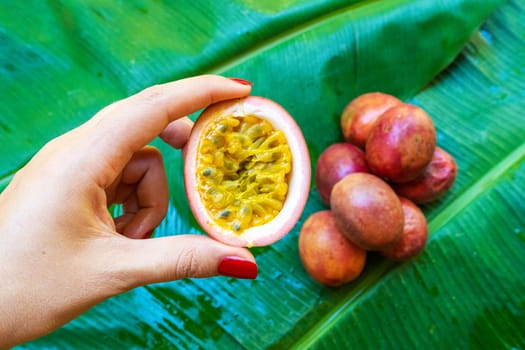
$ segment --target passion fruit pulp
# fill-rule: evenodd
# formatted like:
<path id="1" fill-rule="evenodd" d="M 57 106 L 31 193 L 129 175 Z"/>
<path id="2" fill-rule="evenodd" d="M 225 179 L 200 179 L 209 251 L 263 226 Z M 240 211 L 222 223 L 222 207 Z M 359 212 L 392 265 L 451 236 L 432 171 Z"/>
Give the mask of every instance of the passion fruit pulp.
<path id="1" fill-rule="evenodd" d="M 225 101 L 210 106 L 201 113 L 193 128 L 184 152 L 185 162 L 184 176 L 186 192 L 192 212 L 203 229 L 213 238 L 227 244 L 238 246 L 261 246 L 273 243 L 288 233 L 298 220 L 305 206 L 309 191 L 311 166 L 305 140 L 299 127 L 286 110 L 276 103 L 263 97 L 250 96 L 245 98 Z"/>

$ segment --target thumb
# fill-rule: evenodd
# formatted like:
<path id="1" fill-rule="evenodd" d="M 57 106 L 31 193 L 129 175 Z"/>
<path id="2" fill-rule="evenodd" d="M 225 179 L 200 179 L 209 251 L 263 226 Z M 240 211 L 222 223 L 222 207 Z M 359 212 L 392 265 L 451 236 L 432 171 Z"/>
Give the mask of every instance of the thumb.
<path id="1" fill-rule="evenodd" d="M 164 282 L 186 278 L 200 278 L 221 275 L 238 278 L 255 279 L 258 273 L 258 269 L 255 259 L 248 249 L 229 246 L 202 235 L 177 235 L 143 240 L 125 239 L 125 249 L 120 252 L 122 267 L 130 288 L 152 283 Z"/>

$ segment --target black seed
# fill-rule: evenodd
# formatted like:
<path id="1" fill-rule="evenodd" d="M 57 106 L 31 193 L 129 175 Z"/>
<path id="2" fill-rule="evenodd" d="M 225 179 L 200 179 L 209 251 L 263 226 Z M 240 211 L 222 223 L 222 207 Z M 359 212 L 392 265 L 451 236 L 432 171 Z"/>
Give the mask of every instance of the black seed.
<path id="1" fill-rule="evenodd" d="M 223 210 L 219 213 L 219 217 L 223 219 L 229 218 L 228 217 L 230 214 L 231 213 L 230 210 L 226 209 L 224 210 Z"/>

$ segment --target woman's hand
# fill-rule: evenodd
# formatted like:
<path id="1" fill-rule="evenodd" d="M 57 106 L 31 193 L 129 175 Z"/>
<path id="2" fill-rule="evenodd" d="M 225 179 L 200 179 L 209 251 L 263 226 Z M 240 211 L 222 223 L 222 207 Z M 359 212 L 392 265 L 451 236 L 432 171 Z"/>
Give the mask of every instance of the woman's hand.
<path id="1" fill-rule="evenodd" d="M 201 235 L 177 235 L 168 237 L 145 239 L 164 218 L 168 205 L 168 188 L 161 155 L 155 148 L 146 145 L 157 136 L 177 148 L 181 148 L 187 140 L 193 123 L 184 116 L 218 101 L 247 96 L 251 90 L 249 83 L 210 75 L 186 79 L 152 87 L 103 109 L 83 125 L 53 140 L 43 147 L 28 164 L 17 173 L 10 184 L 0 195 L 0 348 L 7 347 L 47 334 L 107 298 L 141 285 L 190 277 L 208 277 L 220 274 L 243 278 L 256 278 L 257 266 L 251 253 L 246 249 L 227 246 Z M 114 203 L 123 203 L 123 215 L 115 219 L 109 215 L 108 206 Z"/>

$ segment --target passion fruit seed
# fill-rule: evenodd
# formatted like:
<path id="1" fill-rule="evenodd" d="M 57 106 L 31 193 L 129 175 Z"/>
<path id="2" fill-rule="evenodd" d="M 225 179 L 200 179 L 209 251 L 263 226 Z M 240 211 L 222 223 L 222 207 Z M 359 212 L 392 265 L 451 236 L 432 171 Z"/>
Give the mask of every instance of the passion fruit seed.
<path id="1" fill-rule="evenodd" d="M 274 129 L 268 121 L 252 115 L 239 117 L 228 115 L 213 121 L 206 127 L 198 147 L 197 172 L 197 181 L 202 200 L 206 209 L 219 226 L 233 230 L 240 234 L 244 229 L 265 224 L 270 221 L 280 212 L 287 195 L 289 178 L 292 165 L 292 157 L 284 132 Z"/>

